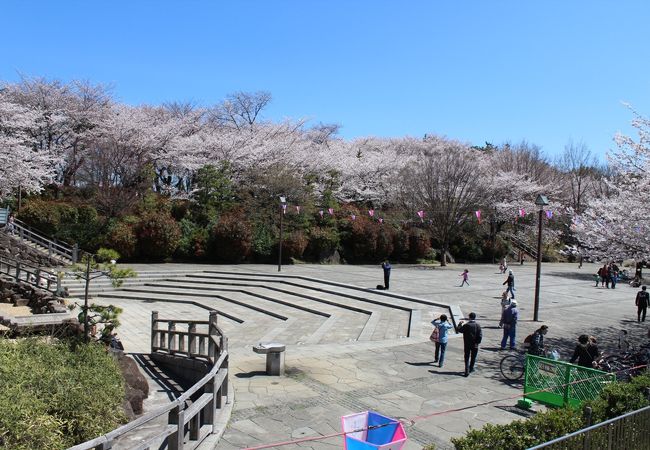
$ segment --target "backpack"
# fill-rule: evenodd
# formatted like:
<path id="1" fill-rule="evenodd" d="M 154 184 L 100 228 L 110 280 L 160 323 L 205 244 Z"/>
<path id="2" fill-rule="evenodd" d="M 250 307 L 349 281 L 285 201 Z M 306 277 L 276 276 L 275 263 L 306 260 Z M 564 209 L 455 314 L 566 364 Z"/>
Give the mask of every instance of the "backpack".
<path id="1" fill-rule="evenodd" d="M 430 336 L 430 341 L 435 342 L 439 342 L 439 330 L 437 326 L 434 326 L 434 328 Z"/>
<path id="2" fill-rule="evenodd" d="M 524 340 L 524 344 L 531 344 L 533 340 L 533 334 L 529 334 Z"/>

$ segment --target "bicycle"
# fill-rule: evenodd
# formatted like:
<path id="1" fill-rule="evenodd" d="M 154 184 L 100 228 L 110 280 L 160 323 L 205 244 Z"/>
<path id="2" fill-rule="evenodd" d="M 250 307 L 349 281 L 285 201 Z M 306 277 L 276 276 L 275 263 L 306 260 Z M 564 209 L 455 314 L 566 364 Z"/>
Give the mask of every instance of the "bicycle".
<path id="1" fill-rule="evenodd" d="M 522 378 L 524 374 L 525 368 L 525 353 L 519 353 L 515 354 L 511 354 L 504 356 L 501 360 L 500 365 L 500 369 L 501 373 L 505 379 L 512 381 L 516 381 Z"/>

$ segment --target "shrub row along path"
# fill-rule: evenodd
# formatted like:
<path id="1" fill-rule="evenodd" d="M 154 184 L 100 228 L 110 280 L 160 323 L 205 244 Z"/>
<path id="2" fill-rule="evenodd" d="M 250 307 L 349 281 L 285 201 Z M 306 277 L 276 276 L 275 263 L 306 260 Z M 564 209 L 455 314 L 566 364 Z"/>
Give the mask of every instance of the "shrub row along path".
<path id="1" fill-rule="evenodd" d="M 297 279 L 289 276 L 302 276 L 371 289 L 383 281 L 380 266 L 347 266 L 305 265 L 283 266 L 282 278 L 277 278 L 277 267 L 258 265 L 221 266 L 169 264 L 131 266 L 142 275 L 116 291 L 100 282 L 91 288 L 96 302 L 124 306 L 120 335 L 128 353 L 148 353 L 151 310 L 159 310 L 161 318 L 207 319 L 207 308 L 220 310 L 219 324 L 229 336 L 231 356 L 230 368 L 236 398 L 230 423 L 216 449 L 233 449 L 331 434 L 340 431 L 340 416 L 370 409 L 395 418 L 411 418 L 516 395 L 523 390 L 521 384 L 505 384 L 497 367 L 504 353 L 498 350 L 502 332 L 497 326 L 500 314 L 500 296 L 506 276 L 498 273 L 497 265 L 451 265 L 447 268 L 394 265 L 390 292 L 439 304 L 457 305 L 465 315 L 474 310 L 485 333 L 476 371 L 468 378 L 463 378 L 462 339 L 454 335 L 450 340 L 444 369 L 433 365 L 433 346 L 428 340 L 431 320 L 447 308 L 330 284 Z M 546 343 L 560 351 L 562 359 L 569 359 L 578 334 L 595 334 L 604 350 L 615 351 L 619 329 L 627 329 L 632 339 L 642 342 L 648 326 L 636 323 L 635 289 L 620 283 L 615 290 L 594 287 L 595 264 L 543 264 L 540 315 L 540 322 L 532 322 L 535 272 L 534 263 L 514 267 L 520 315 L 518 343 L 543 323 L 550 327 Z M 409 450 L 434 442 L 438 448 L 452 448 L 450 439 L 487 423 L 506 423 L 522 417 L 513 398 L 488 405 L 419 420 L 407 428 Z M 251 347 L 262 340 L 286 343 L 286 377 L 272 377 L 264 375 L 264 356 L 253 353 Z M 306 448 L 340 448 L 342 437 L 301 443 Z M 470 271 L 470 286 L 461 287 L 459 274 L 466 266 Z M 276 448 L 298 448 L 294 444 Z"/>

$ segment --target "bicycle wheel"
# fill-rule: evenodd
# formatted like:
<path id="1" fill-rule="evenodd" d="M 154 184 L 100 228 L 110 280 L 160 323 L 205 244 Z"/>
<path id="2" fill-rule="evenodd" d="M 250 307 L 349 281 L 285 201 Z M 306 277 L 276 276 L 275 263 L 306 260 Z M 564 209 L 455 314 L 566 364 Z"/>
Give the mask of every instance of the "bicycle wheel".
<path id="1" fill-rule="evenodd" d="M 501 360 L 500 365 L 500 370 L 504 378 L 513 381 L 519 380 L 523 376 L 524 372 L 524 360 L 520 356 L 514 355 L 507 355 Z"/>

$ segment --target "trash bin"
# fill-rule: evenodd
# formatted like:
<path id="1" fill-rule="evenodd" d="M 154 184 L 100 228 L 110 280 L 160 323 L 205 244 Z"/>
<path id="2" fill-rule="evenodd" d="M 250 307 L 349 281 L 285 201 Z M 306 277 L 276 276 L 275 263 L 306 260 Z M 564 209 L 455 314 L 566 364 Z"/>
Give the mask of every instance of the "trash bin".
<path id="1" fill-rule="evenodd" d="M 367 411 L 342 417 L 342 427 L 344 434 L 344 448 L 348 450 L 364 450 L 369 449 L 392 450 L 398 450 L 403 447 L 407 439 L 402 423 L 395 419 L 384 416 L 373 411 Z"/>

